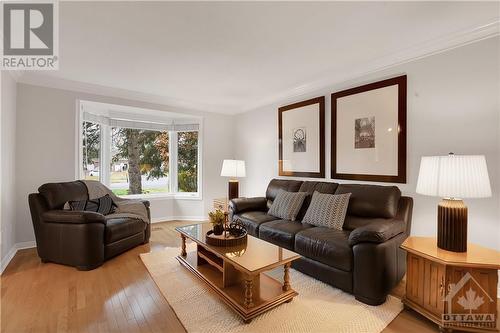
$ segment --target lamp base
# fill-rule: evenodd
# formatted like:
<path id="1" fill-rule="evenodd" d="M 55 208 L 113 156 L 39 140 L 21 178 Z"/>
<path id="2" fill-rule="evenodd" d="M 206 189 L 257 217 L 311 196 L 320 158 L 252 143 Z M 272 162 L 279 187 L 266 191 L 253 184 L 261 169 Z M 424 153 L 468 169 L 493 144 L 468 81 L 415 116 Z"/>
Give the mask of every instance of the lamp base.
<path id="1" fill-rule="evenodd" d="M 467 208 L 462 200 L 443 199 L 438 205 L 438 247 L 445 250 L 456 252 L 467 252 Z"/>
<path id="2" fill-rule="evenodd" d="M 228 183 L 228 200 L 229 200 L 240 197 L 239 196 L 239 184 L 238 180 L 230 180 Z"/>

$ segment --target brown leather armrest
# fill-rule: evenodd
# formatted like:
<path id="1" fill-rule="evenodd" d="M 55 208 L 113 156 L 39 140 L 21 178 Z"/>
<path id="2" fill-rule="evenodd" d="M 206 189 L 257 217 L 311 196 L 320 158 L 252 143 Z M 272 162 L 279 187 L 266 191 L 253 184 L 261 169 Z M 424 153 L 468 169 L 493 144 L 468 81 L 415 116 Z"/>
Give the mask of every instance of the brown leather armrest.
<path id="1" fill-rule="evenodd" d="M 254 210 L 263 211 L 267 211 L 267 199 L 263 197 L 255 197 L 253 198 L 240 198 L 232 199 L 229 203 L 229 207 L 231 211 L 235 214 L 240 213 L 246 211 L 256 211 Z"/>
<path id="2" fill-rule="evenodd" d="M 349 236 L 348 243 L 352 246 L 359 243 L 382 243 L 405 231 L 405 225 L 402 221 L 394 219 L 391 219 L 381 222 L 372 223 L 365 226 L 354 229 Z"/>
<path id="3" fill-rule="evenodd" d="M 104 215 L 95 212 L 83 211 L 56 210 L 51 210 L 42 214 L 42 218 L 44 222 L 55 223 L 83 224 L 90 223 L 101 223 L 105 224 L 105 219 Z"/>
<path id="4" fill-rule="evenodd" d="M 148 200 L 140 199 L 123 199 L 118 202 L 127 203 L 133 203 L 135 202 L 145 204 L 143 205 L 147 208 L 150 208 L 150 202 Z"/>

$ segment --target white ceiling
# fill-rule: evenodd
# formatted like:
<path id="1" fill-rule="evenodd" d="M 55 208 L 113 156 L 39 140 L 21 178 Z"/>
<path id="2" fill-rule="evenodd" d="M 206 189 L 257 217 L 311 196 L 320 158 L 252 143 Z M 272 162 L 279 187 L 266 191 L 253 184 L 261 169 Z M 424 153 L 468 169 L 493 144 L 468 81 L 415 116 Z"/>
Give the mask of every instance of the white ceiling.
<path id="1" fill-rule="evenodd" d="M 223 3 L 195 2 L 60 2 L 60 69 L 56 71 L 26 72 L 18 79 L 22 82 L 81 88 L 109 94 L 118 93 L 136 98 L 156 101 L 160 99 L 172 105 L 217 112 L 236 113 L 346 79 L 383 67 L 482 38 L 498 33 L 499 3 L 435 2 L 333 2 L 303 3 L 227 2 Z"/>

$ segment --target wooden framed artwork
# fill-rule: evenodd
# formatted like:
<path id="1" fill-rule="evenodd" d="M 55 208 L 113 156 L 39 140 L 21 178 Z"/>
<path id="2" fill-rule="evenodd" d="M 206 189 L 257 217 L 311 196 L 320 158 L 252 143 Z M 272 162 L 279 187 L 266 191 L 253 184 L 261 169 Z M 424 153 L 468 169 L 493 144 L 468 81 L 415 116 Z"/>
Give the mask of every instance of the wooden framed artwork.
<path id="1" fill-rule="evenodd" d="M 325 178 L 325 98 L 324 96 L 281 107 L 278 110 L 279 174 L 281 176 L 291 176 L 321 178 Z"/>
<path id="2" fill-rule="evenodd" d="M 406 183 L 406 152 L 407 76 L 401 76 L 333 93 L 331 97 L 331 178 L 368 181 Z"/>

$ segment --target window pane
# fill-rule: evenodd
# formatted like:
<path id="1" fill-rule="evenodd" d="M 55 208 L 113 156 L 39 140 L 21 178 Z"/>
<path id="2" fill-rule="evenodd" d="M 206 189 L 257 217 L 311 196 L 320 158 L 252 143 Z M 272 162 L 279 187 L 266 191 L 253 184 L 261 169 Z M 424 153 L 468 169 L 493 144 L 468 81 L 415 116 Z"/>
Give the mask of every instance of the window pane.
<path id="1" fill-rule="evenodd" d="M 178 192 L 198 192 L 198 132 L 192 131 L 188 132 L 178 132 Z"/>
<path id="2" fill-rule="evenodd" d="M 100 125 L 89 122 L 83 122 L 82 144 L 83 152 L 82 160 L 83 162 L 82 169 L 83 167 L 83 178 L 87 180 L 100 180 L 99 168 L 100 166 L 100 144 L 101 140 Z"/>
<path id="3" fill-rule="evenodd" d="M 144 194 L 165 193 L 169 192 L 168 174 L 169 156 L 168 141 L 169 139 L 168 132 L 164 132 L 113 127 L 111 131 L 112 136 L 111 140 L 110 187 L 116 195 L 139 194 Z"/>

